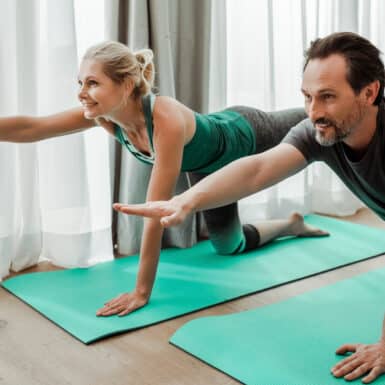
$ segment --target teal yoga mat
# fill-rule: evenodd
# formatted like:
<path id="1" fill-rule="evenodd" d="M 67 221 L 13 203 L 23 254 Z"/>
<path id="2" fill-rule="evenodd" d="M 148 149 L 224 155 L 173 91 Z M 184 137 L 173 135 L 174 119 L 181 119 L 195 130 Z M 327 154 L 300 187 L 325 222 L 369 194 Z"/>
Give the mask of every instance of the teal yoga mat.
<path id="1" fill-rule="evenodd" d="M 134 288 L 139 257 L 134 256 L 100 264 L 90 268 L 50 272 L 26 274 L 9 279 L 2 283 L 4 287 L 71 334 L 83 342 L 88 343 L 113 334 L 146 326 L 242 296 L 315 274 L 377 255 L 385 251 L 385 231 L 318 216 L 307 216 L 306 222 L 330 231 L 331 237 L 317 238 L 281 239 L 257 250 L 237 256 L 222 256 L 215 254 L 209 242 L 202 242 L 189 249 L 170 249 L 162 251 L 156 282 L 150 302 L 147 306 L 125 317 L 114 316 L 106 318 L 96 317 L 95 312 L 105 302 L 123 292 L 129 291 Z"/>
<path id="2" fill-rule="evenodd" d="M 318 385 L 349 384 L 345 380 L 335 378 L 330 372 L 331 368 L 344 357 L 334 354 L 336 348 L 346 343 L 376 343 L 380 338 L 385 307 L 385 269 L 381 269 L 310 292 L 279 303 L 235 314 L 202 318 L 191 321 L 178 330 L 171 339 L 171 343 L 247 385 Z M 374 381 L 374 385 L 385 385 L 385 377 L 383 376 Z M 357 384 L 362 382 L 358 379 L 351 382 Z"/>

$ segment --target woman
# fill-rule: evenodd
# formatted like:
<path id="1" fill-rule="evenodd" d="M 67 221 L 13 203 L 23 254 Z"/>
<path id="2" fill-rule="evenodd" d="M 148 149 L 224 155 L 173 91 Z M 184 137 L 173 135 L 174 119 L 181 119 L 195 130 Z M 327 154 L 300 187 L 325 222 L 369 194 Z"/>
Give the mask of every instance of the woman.
<path id="1" fill-rule="evenodd" d="M 151 176 L 147 192 L 147 201 L 171 199 L 177 178 L 181 171 L 190 171 L 194 183 L 208 174 L 238 158 L 263 151 L 278 144 L 290 128 L 306 117 L 303 110 L 290 110 L 269 114 L 246 107 L 234 107 L 215 114 L 203 115 L 194 112 L 173 98 L 153 95 L 151 91 L 154 80 L 153 54 L 149 49 L 133 53 L 124 45 L 116 42 L 105 42 L 89 48 L 82 60 L 79 73 L 79 97 L 82 107 L 45 117 L 13 117 L 0 119 L 0 141 L 30 142 L 81 131 L 100 124 L 139 160 L 153 165 Z M 237 254 L 260 246 L 279 236 L 322 236 L 328 234 L 306 225 L 300 215 L 294 213 L 288 220 L 270 221 L 262 224 L 241 226 L 236 203 L 225 207 L 204 212 L 210 238 L 217 252 L 223 254 Z M 125 293 L 110 301 L 97 311 L 97 315 L 106 316 L 114 314 L 125 315 L 145 305 L 149 300 L 155 278 L 160 251 L 163 229 L 158 219 L 146 219 L 140 253 L 140 264 L 135 291 L 131 293 Z"/>

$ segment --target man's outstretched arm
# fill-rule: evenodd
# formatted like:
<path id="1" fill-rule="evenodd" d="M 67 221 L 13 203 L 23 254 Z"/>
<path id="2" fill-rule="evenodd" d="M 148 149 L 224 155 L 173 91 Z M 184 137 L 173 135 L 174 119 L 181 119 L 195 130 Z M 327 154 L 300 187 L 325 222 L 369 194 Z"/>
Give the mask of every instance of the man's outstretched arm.
<path id="1" fill-rule="evenodd" d="M 207 177 L 185 192 L 167 201 L 148 202 L 144 204 L 131 205 L 115 204 L 114 208 L 123 213 L 155 218 L 159 218 L 163 226 L 167 227 L 176 225 L 182 222 L 188 214 L 198 211 L 223 206 L 264 189 L 277 183 L 306 167 L 307 163 L 301 152 L 290 144 L 283 143 L 263 153 L 242 158 L 233 162 Z"/>

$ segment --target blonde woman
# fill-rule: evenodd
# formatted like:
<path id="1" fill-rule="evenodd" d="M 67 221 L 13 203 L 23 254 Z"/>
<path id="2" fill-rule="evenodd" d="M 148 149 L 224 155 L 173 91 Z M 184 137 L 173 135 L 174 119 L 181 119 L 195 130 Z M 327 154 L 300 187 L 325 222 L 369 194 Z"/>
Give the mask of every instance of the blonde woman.
<path id="1" fill-rule="evenodd" d="M 88 49 L 82 61 L 79 72 L 79 97 L 82 107 L 43 117 L 19 117 L 0 118 L 0 141 L 31 142 L 81 131 L 99 124 L 139 160 L 153 165 L 146 201 L 168 200 L 172 197 L 177 178 L 181 171 L 189 171 L 194 183 L 236 159 L 264 151 L 278 144 L 290 128 L 306 117 L 302 108 L 273 113 L 267 113 L 247 107 L 233 107 L 217 113 L 204 115 L 196 113 L 173 98 L 151 94 L 155 74 L 152 50 L 144 50 L 133 53 L 125 45 L 115 42 L 103 42 Z M 279 220 L 241 226 L 238 214 L 237 203 L 203 212 L 213 246 L 219 254 L 237 254 L 260 246 L 280 236 L 322 236 L 328 234 L 306 225 L 300 215 L 294 214 L 286 220 Z M 97 311 L 97 316 L 125 315 L 145 305 L 149 300 L 155 279 L 161 245 L 163 229 L 158 219 L 146 219 L 142 239 L 139 270 L 134 292 L 122 294 L 108 302 Z"/>

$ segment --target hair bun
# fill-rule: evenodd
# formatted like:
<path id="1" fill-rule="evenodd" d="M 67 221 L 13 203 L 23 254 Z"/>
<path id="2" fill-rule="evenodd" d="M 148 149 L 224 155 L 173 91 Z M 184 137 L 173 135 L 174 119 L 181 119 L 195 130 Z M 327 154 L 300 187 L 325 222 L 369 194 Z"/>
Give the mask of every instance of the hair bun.
<path id="1" fill-rule="evenodd" d="M 153 86 L 155 74 L 153 59 L 154 56 L 152 50 L 148 49 L 143 49 L 134 53 L 137 60 L 141 72 L 140 79 L 137 86 L 138 88 L 139 94 L 143 95 L 148 94 L 151 90 Z"/>

